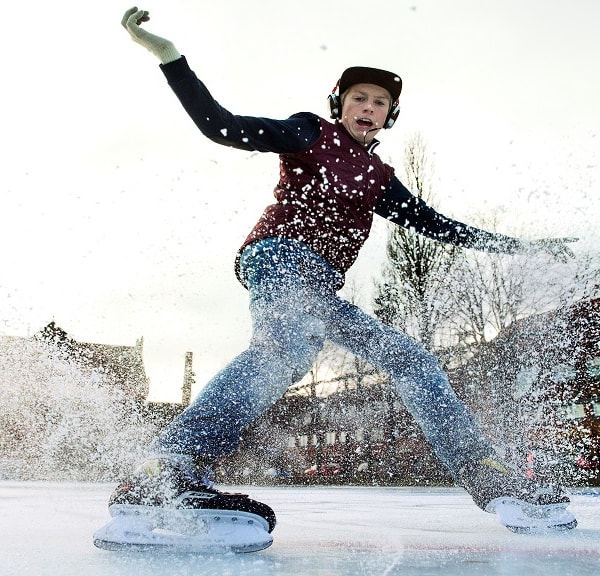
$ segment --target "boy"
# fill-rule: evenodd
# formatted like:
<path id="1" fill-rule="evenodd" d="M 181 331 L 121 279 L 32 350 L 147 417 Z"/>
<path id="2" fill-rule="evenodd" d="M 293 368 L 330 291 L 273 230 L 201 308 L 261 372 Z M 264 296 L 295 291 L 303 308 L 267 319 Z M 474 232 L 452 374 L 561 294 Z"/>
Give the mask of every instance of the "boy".
<path id="1" fill-rule="evenodd" d="M 466 406 L 456 397 L 438 363 L 419 343 L 374 319 L 336 295 L 370 230 L 374 213 L 431 238 L 459 246 L 504 253 L 546 250 L 558 257 L 572 255 L 562 239 L 529 242 L 480 230 L 443 216 L 410 193 L 374 152 L 378 131 L 392 127 L 399 113 L 398 100 L 403 86 L 400 77 L 388 71 L 357 66 L 344 71 L 330 99 L 332 123 L 310 113 L 300 113 L 283 120 L 238 116 L 220 107 L 171 42 L 147 32 L 140 24 L 149 20 L 148 12 L 132 8 L 125 13 L 122 23 L 133 39 L 156 55 L 169 84 L 200 131 L 214 142 L 240 149 L 280 154 L 280 177 L 274 192 L 276 203 L 269 205 L 237 253 L 236 276 L 249 291 L 253 330 L 250 346 L 208 383 L 193 403 L 159 435 L 148 451 L 152 456 L 112 494 L 109 506 L 112 515 L 121 518 L 151 518 L 135 535 L 122 529 L 96 533 L 97 546 L 164 544 L 153 531 L 170 514 L 183 509 L 207 516 L 228 511 L 261 524 L 264 537 L 236 549 L 258 549 L 269 545 L 276 518 L 271 508 L 241 495 L 224 494 L 212 488 L 200 470 L 236 449 L 245 428 L 272 405 L 290 385 L 308 373 L 326 338 L 349 350 L 388 375 L 442 462 L 482 509 L 496 513 L 504 525 L 516 531 L 574 528 L 577 520 L 565 509 L 570 500 L 559 488 L 541 487 L 503 465 Z"/>

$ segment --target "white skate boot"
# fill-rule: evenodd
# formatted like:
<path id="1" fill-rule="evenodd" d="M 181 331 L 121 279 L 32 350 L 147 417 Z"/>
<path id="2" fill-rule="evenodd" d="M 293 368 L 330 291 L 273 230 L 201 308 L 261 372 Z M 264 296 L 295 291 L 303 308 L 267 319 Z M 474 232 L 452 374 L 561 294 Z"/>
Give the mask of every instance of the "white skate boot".
<path id="1" fill-rule="evenodd" d="M 566 509 L 570 502 L 568 497 L 560 487 L 548 486 L 541 486 L 526 477 L 521 477 L 494 457 L 490 457 L 466 464 L 459 472 L 460 481 L 478 506 L 487 512 L 494 513 L 498 516 L 500 522 L 510 530 L 519 533 L 562 531 L 577 527 L 577 519 Z"/>
<path id="2" fill-rule="evenodd" d="M 97 547 L 110 550 L 133 549 L 157 549 L 190 552 L 253 552 L 269 547 L 273 540 L 271 534 L 276 522 L 275 515 L 269 506 L 250 499 L 247 495 L 223 493 L 214 489 L 189 462 L 181 459 L 158 458 L 146 462 L 129 478 L 118 486 L 111 496 L 109 502 L 109 510 L 112 520 L 94 533 L 94 543 Z"/>

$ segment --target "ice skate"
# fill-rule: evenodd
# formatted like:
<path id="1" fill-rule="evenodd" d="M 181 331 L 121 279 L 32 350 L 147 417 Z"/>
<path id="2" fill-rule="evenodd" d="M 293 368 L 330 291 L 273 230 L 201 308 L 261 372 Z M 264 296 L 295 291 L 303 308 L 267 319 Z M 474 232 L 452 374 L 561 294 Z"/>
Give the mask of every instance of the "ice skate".
<path id="1" fill-rule="evenodd" d="M 548 486 L 541 486 L 526 477 L 521 477 L 498 460 L 491 457 L 465 465 L 459 472 L 459 477 L 463 486 L 470 494 L 477 505 L 487 512 L 494 513 L 498 516 L 500 523 L 513 532 L 523 533 L 571 530 L 577 526 L 577 519 L 566 509 L 570 502 L 568 497 L 560 487 Z"/>
<path id="2" fill-rule="evenodd" d="M 242 494 L 233 494 L 221 492 L 215 489 L 188 460 L 159 458 L 147 461 L 129 478 L 120 484 L 109 498 L 109 510 L 112 520 L 94 533 L 94 543 L 97 547 L 110 550 L 135 549 L 160 549 L 170 551 L 197 552 L 253 552 L 269 547 L 273 540 L 271 534 L 276 522 L 275 516 L 271 508 Z"/>

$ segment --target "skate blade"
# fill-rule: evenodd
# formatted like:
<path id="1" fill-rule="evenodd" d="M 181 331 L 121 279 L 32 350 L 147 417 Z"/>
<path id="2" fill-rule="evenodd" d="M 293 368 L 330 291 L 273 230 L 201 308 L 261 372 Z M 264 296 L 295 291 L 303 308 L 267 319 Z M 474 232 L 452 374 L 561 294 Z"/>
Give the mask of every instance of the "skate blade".
<path id="1" fill-rule="evenodd" d="M 513 532 L 523 534 L 545 533 L 571 530 L 577 526 L 577 520 L 567 509 L 567 504 L 534 505 L 515 499 L 502 498 L 491 501 L 486 510 L 495 513 L 498 517 L 501 524 Z"/>
<path id="2" fill-rule="evenodd" d="M 166 512 L 162 508 L 157 511 L 152 509 L 146 514 L 118 514 L 109 522 L 94 533 L 93 542 L 96 547 L 112 551 L 127 550 L 159 550 L 165 552 L 202 553 L 243 553 L 260 551 L 270 546 L 274 540 L 253 514 L 222 510 L 173 510 Z"/>

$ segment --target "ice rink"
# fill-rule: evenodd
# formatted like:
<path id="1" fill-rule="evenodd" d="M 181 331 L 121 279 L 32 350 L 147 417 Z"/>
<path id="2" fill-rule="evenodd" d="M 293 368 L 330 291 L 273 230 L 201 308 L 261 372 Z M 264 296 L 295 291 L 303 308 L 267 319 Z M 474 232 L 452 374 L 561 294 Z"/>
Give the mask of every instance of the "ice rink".
<path id="1" fill-rule="evenodd" d="M 316 576 L 343 575 L 459 575 L 596 576 L 600 570 L 600 489 L 580 490 L 573 494 L 571 508 L 579 520 L 579 527 L 572 532 L 547 535 L 515 535 L 499 525 L 495 517 L 477 509 L 463 490 L 442 488 L 312 487 L 219 487 L 226 490 L 242 491 L 272 506 L 278 515 L 274 544 L 265 551 L 244 555 L 203 555 L 136 552 L 119 553 L 97 550 L 92 543 L 92 532 L 108 520 L 107 501 L 113 485 L 22 482 L 0 481 L 0 576 L 120 576 L 170 575 L 259 576 L 284 575 Z"/>

